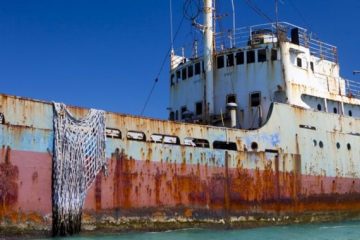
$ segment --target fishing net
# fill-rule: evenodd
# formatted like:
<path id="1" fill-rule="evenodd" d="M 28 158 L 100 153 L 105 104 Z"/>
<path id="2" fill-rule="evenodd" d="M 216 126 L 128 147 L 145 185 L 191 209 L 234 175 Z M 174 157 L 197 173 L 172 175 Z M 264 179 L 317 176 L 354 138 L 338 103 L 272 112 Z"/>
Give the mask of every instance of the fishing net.
<path id="1" fill-rule="evenodd" d="M 103 111 L 91 109 L 86 117 L 78 120 L 73 117 L 64 104 L 54 103 L 54 140 L 53 173 L 52 178 L 53 188 L 52 198 L 53 204 L 53 235 L 70 235 L 80 232 L 82 209 L 86 195 L 87 190 L 101 169 L 106 170 L 105 145 L 106 134 L 105 129 L 105 115 Z"/>

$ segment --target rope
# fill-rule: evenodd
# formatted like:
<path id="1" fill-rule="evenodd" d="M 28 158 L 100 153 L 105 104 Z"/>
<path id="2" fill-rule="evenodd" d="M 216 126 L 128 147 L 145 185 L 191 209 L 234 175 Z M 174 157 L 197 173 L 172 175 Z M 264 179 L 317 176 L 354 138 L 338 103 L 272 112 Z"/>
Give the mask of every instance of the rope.
<path id="1" fill-rule="evenodd" d="M 153 92 L 159 79 L 160 75 L 162 72 L 165 65 L 166 61 L 168 58 L 172 49 L 172 46 L 170 46 L 168 50 L 163 59 L 162 63 L 154 81 L 154 82 L 148 96 L 141 111 L 140 115 L 143 115 L 148 104 L 151 98 Z M 175 40 L 178 34 L 183 22 L 185 18 L 184 14 L 179 25 L 175 33 L 174 38 L 172 42 Z"/>

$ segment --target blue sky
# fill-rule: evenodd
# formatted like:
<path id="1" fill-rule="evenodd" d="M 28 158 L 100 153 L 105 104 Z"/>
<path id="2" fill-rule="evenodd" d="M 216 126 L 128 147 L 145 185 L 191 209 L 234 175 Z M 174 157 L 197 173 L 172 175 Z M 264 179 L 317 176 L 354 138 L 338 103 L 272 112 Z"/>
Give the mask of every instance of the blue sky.
<path id="1" fill-rule="evenodd" d="M 72 105 L 97 108 L 111 111 L 139 115 L 170 45 L 169 0 L 120 0 L 0 0 L 0 92 L 39 99 L 59 101 Z M 360 68 L 360 30 L 359 25 L 360 1 L 356 0 L 279 0 L 279 19 L 310 28 L 321 40 L 338 46 L 342 76 L 360 81 L 360 75 L 353 76 L 352 71 Z M 167 60 L 144 114 L 151 117 L 166 118 L 169 95 L 169 64 Z M 245 0 L 234 0 L 236 8 L 237 26 L 243 26 L 264 23 L 268 20 L 261 17 L 248 7 Z M 190 21 L 184 20 L 174 46 L 180 47 L 198 35 L 190 27 Z M 173 0 L 173 23 L 175 32 L 182 18 L 184 0 Z M 274 8 L 272 0 L 252 0 L 265 14 L 274 20 Z M 231 14 L 230 0 L 218 0 L 217 8 L 222 14 L 227 13 Z M 222 21 L 222 26 L 230 27 L 231 17 L 225 17 Z"/>

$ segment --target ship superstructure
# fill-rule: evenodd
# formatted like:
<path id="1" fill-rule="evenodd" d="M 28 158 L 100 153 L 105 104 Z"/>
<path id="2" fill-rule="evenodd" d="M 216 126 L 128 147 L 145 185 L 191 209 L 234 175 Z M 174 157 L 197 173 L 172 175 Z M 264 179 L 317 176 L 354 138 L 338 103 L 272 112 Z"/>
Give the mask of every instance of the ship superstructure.
<path id="1" fill-rule="evenodd" d="M 170 120 L 159 120 L 108 112 L 104 113 L 106 129 L 106 146 L 104 150 L 108 163 L 108 175 L 98 174 L 88 190 L 83 211 L 82 224 L 90 229 L 108 227 L 125 230 L 133 229 L 160 230 L 186 227 L 211 226 L 234 227 L 321 221 L 358 218 L 360 214 L 360 118 L 360 106 L 357 83 L 340 78 L 336 47 L 312 38 L 305 29 L 288 23 L 281 22 L 241 28 L 230 38 L 214 33 L 212 27 L 213 1 L 205 0 L 203 9 L 204 15 L 204 38 L 203 55 L 198 52 L 189 57 L 172 52 L 170 79 Z M 26 229 L 51 230 L 54 193 L 52 187 L 54 143 L 54 108 L 52 103 L 0 94 L 0 230 L 26 225 Z M 69 111 L 78 118 L 86 116 L 88 109 L 69 107 Z M 70 130 L 76 139 L 76 126 L 71 125 Z M 69 204 L 76 200 L 67 198 Z"/>
<path id="2" fill-rule="evenodd" d="M 222 34 L 217 34 L 211 46 L 215 47 L 211 59 L 213 72 L 206 73 L 204 61 L 205 57 L 199 57 L 197 49 L 193 50 L 193 55 L 189 56 L 172 54 L 171 58 L 170 97 L 170 120 L 205 123 L 213 125 L 252 129 L 260 128 L 266 121 L 271 103 L 276 102 L 322 111 L 352 116 L 359 116 L 360 112 L 357 88 L 358 83 L 340 78 L 337 47 L 312 38 L 312 34 L 305 29 L 285 22 L 280 22 L 240 28 L 236 30 L 234 35 Z M 235 109 L 237 118 L 235 123 L 231 123 L 230 109 Z M 209 75 L 212 80 L 207 82 Z"/>

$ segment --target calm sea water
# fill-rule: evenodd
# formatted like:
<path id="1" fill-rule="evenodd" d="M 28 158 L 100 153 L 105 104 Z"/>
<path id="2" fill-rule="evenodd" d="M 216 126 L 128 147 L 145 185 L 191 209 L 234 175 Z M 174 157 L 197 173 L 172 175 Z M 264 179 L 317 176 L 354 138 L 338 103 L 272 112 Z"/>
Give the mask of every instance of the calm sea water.
<path id="1" fill-rule="evenodd" d="M 97 239 L 112 240 L 116 239 L 125 240 L 204 240 L 269 240 L 360 240 L 360 222 L 348 222 L 344 223 L 320 224 L 297 225 L 287 226 L 269 227 L 241 230 L 214 230 L 192 229 L 163 232 L 135 233 L 126 233 L 107 235 L 79 236 L 65 239 L 67 240 L 88 240 Z M 64 239 L 66 238 L 56 238 L 59 239 Z"/>

